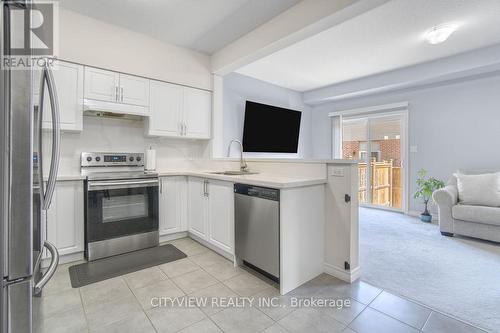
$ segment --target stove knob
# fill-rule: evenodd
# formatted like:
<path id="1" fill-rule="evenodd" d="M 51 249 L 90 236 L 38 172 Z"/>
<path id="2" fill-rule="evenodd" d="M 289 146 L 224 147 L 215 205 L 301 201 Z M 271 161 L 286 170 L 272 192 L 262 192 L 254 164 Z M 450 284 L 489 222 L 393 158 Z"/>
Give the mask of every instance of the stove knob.
<path id="1" fill-rule="evenodd" d="M 92 157 L 90 156 L 89 156 L 86 158 L 87 162 L 91 162 L 92 161 Z"/>
<path id="2" fill-rule="evenodd" d="M 129 156 L 129 161 L 132 162 L 134 161 L 134 157 L 132 155 L 130 158 Z"/>
<path id="3" fill-rule="evenodd" d="M 101 159 L 98 155 L 95 159 L 98 163 Z"/>
<path id="4" fill-rule="evenodd" d="M 139 156 L 137 157 L 136 158 L 136 159 L 138 162 L 141 161 L 141 157 Z"/>

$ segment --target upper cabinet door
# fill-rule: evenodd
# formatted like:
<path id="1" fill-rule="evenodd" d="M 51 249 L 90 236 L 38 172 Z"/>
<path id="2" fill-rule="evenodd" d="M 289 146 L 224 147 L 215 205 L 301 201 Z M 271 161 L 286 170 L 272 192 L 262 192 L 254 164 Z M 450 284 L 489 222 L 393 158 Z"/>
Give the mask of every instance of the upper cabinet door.
<path id="1" fill-rule="evenodd" d="M 85 84 L 84 97 L 87 99 L 91 99 L 110 102 L 118 102 L 119 94 L 119 82 L 120 74 L 115 72 L 98 69 L 90 67 L 85 67 L 85 79 L 84 86 Z"/>
<path id="2" fill-rule="evenodd" d="M 57 65 L 53 70 L 53 74 L 58 98 L 60 113 L 60 122 L 61 130 L 66 131 L 82 131 L 83 96 L 84 74 L 83 66 L 65 62 L 58 61 Z M 47 88 L 45 89 L 43 121 L 42 126 L 43 129 L 52 129 L 52 120 L 50 106 L 50 101 Z M 39 76 L 35 80 L 35 87 L 34 102 L 37 106 L 39 99 Z"/>
<path id="3" fill-rule="evenodd" d="M 119 102 L 127 104 L 143 106 L 149 106 L 150 82 L 149 80 L 135 76 L 120 74 L 120 81 Z"/>
<path id="4" fill-rule="evenodd" d="M 151 81 L 150 88 L 150 111 L 148 123 L 147 134 L 151 136 L 168 136 L 175 137 L 180 136 L 182 132 L 181 125 L 181 113 L 183 93 L 182 87 L 176 85 L 155 81 Z"/>
<path id="5" fill-rule="evenodd" d="M 184 87 L 184 103 L 183 110 L 184 115 L 183 119 L 185 128 L 184 131 L 184 135 L 191 138 L 208 139 L 210 138 L 211 121 L 211 109 L 212 101 L 211 92 L 198 89 Z"/>

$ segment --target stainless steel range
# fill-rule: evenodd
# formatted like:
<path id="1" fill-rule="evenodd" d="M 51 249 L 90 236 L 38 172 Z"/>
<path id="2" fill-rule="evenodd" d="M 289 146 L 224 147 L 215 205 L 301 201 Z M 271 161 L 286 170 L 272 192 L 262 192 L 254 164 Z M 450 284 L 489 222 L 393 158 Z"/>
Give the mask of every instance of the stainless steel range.
<path id="1" fill-rule="evenodd" d="M 159 245 L 158 220 L 158 190 L 159 182 L 157 173 L 148 172 L 144 171 L 144 153 L 89 153 L 83 152 L 81 156 L 81 169 L 82 175 L 86 176 L 85 185 L 85 253 L 88 260 L 93 260 Z"/>

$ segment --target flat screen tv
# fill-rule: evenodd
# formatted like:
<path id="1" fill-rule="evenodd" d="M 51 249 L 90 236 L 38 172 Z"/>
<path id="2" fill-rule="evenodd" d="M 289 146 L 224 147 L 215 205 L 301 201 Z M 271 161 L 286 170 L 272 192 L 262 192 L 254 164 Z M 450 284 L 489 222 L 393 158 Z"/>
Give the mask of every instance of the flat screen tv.
<path id="1" fill-rule="evenodd" d="M 244 152 L 274 153 L 297 153 L 298 147 L 301 116 L 301 112 L 299 111 L 263 104 L 250 101 L 246 101 L 244 125 L 243 138 L 243 148 Z"/>

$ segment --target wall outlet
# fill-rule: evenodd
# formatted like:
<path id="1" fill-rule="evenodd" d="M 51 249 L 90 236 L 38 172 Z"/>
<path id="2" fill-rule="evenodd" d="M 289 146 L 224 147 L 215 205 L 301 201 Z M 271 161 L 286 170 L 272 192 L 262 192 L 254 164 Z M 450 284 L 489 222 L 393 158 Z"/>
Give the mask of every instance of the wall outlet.
<path id="1" fill-rule="evenodd" d="M 344 175 L 344 169 L 340 167 L 333 167 L 332 170 L 331 175 L 334 176 L 339 177 L 343 177 Z"/>

